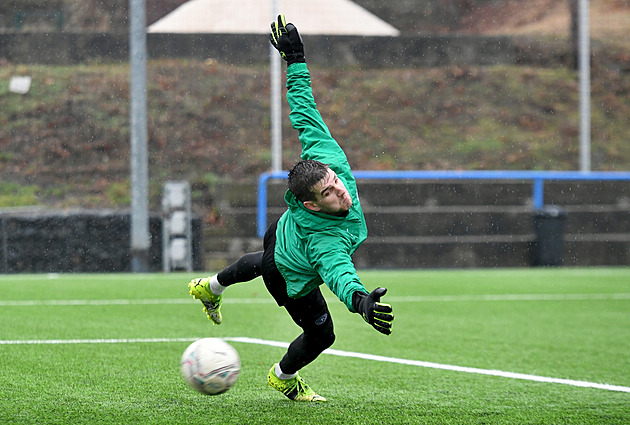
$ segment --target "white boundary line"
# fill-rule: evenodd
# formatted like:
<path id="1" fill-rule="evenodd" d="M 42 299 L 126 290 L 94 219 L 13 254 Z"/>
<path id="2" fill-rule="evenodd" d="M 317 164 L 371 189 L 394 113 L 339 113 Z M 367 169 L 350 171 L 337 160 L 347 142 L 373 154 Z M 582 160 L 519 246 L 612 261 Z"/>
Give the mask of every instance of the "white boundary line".
<path id="1" fill-rule="evenodd" d="M 470 373 L 524 380 L 548 383 L 554 383 L 580 387 L 584 387 L 602 389 L 611 391 L 630 392 L 630 387 L 596 383 L 581 381 L 547 377 L 494 370 L 490 370 L 450 365 L 421 361 L 397 358 L 331 349 L 326 349 L 324 354 L 384 362 L 416 366 L 420 367 Z M 249 338 L 245 337 L 236 337 L 234 338 L 224 338 L 230 341 L 274 346 L 286 348 L 289 344 L 288 343 Z"/>
<path id="2" fill-rule="evenodd" d="M 630 293 L 593 293 L 591 294 L 499 294 L 477 295 L 451 295 L 392 297 L 385 298 L 390 302 L 453 302 L 504 301 L 589 301 L 612 300 L 630 300 Z M 188 304 L 196 302 L 192 298 L 180 298 L 150 299 L 99 299 L 91 300 L 87 299 L 79 300 L 0 300 L 0 307 L 58 306 L 96 306 L 119 305 L 139 305 Z M 274 302 L 270 297 L 265 298 L 227 298 L 223 301 L 227 304 L 273 304 Z M 327 298 L 327 301 L 333 301 L 337 298 Z"/>
<path id="3" fill-rule="evenodd" d="M 187 304 L 197 303 L 195 299 L 182 297 L 183 298 L 147 299 L 97 299 L 91 300 L 87 299 L 79 300 L 10 300 L 0 301 L 0 307 L 19 307 L 42 306 L 99 306 L 122 305 L 164 305 Z M 270 298 L 234 298 L 225 300 L 224 303 L 233 304 L 270 304 L 275 302 Z"/>
<path id="4" fill-rule="evenodd" d="M 138 343 L 160 343 L 183 342 L 191 342 L 200 339 L 196 337 L 191 337 L 187 338 L 151 338 L 107 339 L 60 339 L 38 340 L 0 340 L 0 345 L 51 345 L 74 344 L 115 344 Z"/>
<path id="5" fill-rule="evenodd" d="M 537 382 L 561 384 L 578 387 L 591 388 L 613 391 L 630 393 L 630 387 L 566 379 L 555 378 L 496 370 L 491 370 L 443 364 L 421 361 L 375 355 L 331 349 L 326 349 L 323 354 L 399 364 L 436 369 L 493 376 Z M 133 343 L 190 342 L 200 338 L 156 338 L 134 339 L 95 339 L 45 340 L 0 340 L 0 345 L 71 344 L 100 344 Z M 270 346 L 284 348 L 288 347 L 290 343 L 245 337 L 226 337 L 225 340 L 235 342 Z"/>
<path id="6" fill-rule="evenodd" d="M 630 300 L 630 293 L 587 293 L 583 294 L 497 294 L 475 295 L 447 295 L 425 296 L 391 297 L 385 300 L 393 302 L 467 302 L 471 301 L 475 302 L 480 301 L 577 301 L 620 300 Z"/>

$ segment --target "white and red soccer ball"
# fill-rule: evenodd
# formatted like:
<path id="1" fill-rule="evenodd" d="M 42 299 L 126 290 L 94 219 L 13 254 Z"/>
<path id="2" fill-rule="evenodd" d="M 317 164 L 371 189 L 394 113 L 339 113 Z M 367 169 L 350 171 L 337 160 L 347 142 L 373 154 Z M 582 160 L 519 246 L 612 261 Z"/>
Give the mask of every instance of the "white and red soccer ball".
<path id="1" fill-rule="evenodd" d="M 211 395 L 221 394 L 229 390 L 237 380 L 240 372 L 240 359 L 236 350 L 224 340 L 217 338 L 204 338 L 191 343 L 183 354 L 181 360 L 181 372 L 184 378 L 192 388 L 204 394 Z"/>

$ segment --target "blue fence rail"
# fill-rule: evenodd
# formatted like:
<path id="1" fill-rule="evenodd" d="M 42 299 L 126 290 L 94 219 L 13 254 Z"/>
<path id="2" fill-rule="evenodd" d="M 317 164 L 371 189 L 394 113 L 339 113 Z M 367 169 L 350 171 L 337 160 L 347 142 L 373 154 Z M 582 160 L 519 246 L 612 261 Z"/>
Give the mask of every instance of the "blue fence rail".
<path id="1" fill-rule="evenodd" d="M 541 210 L 544 205 L 544 183 L 548 181 L 630 181 L 630 172 L 586 172 L 564 171 L 523 171 L 501 170 L 487 171 L 483 170 L 461 171 L 380 171 L 360 170 L 353 173 L 356 179 L 391 180 L 497 180 L 532 181 L 532 202 L 534 210 Z M 280 172 L 267 172 L 259 175 L 257 195 L 257 236 L 263 238 L 267 227 L 267 182 L 272 179 L 286 179 L 289 172 L 284 171 Z"/>

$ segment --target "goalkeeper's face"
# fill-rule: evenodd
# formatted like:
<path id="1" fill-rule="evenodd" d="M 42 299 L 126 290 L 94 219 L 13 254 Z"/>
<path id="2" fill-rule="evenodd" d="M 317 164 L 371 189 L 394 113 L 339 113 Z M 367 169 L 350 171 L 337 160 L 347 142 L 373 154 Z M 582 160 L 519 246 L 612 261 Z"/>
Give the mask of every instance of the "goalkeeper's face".
<path id="1" fill-rule="evenodd" d="M 352 205 L 352 199 L 347 189 L 342 181 L 333 170 L 329 169 L 327 175 L 312 187 L 316 197 L 315 201 L 307 201 L 303 204 L 309 209 L 322 212 L 333 215 L 345 215 Z"/>

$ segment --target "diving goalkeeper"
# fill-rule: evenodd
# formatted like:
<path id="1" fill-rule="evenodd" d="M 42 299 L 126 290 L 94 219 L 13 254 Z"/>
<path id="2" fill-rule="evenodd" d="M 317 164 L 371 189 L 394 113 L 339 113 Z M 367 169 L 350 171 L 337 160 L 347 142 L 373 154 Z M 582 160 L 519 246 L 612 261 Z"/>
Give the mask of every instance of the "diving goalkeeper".
<path id="1" fill-rule="evenodd" d="M 310 75 L 305 62 L 303 43 L 296 27 L 281 15 L 271 26 L 270 41 L 287 63 L 287 98 L 291 111 L 289 116 L 293 127 L 297 130 L 302 147 L 301 160 L 292 167 L 288 176 L 288 190 L 285 195 L 288 210 L 267 229 L 263 243 L 264 251 L 248 253 L 216 275 L 206 278 L 193 279 L 189 284 L 191 295 L 202 302 L 208 318 L 218 325 L 222 322 L 221 307 L 224 290 L 230 285 L 251 280 L 262 275 L 266 287 L 279 306 L 284 307 L 292 319 L 303 331 L 290 345 L 280 362 L 271 367 L 268 376 L 269 384 L 292 400 L 318 402 L 326 399 L 314 392 L 297 372 L 313 361 L 335 341 L 332 318 L 320 289 L 323 282 L 345 304 L 349 311 L 358 313 L 379 332 L 389 336 L 394 318 L 391 306 L 380 301 L 387 290 L 380 287 L 369 293 L 359 279 L 351 257 L 367 236 L 367 227 L 358 196 L 356 183 L 344 152 L 331 134 L 316 107 L 311 87 Z"/>

